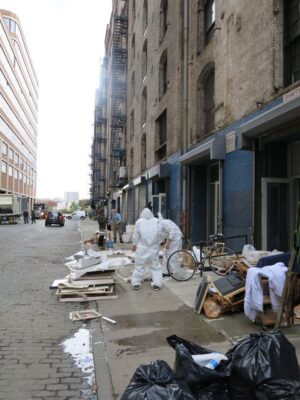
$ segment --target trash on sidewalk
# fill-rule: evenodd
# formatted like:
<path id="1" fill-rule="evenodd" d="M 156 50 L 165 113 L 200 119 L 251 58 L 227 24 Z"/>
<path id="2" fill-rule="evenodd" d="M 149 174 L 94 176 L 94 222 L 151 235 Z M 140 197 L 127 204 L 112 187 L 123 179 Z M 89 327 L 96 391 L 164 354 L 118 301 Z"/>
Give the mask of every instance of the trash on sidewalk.
<path id="1" fill-rule="evenodd" d="M 101 317 L 101 314 L 94 310 L 85 310 L 83 311 L 76 311 L 70 312 L 69 316 L 72 321 L 88 320 Z"/>
<path id="2" fill-rule="evenodd" d="M 142 400 L 146 399 L 175 400 L 196 400 L 186 385 L 177 378 L 169 365 L 164 360 L 157 360 L 148 364 L 140 365 L 135 372 L 130 382 L 120 400 Z"/>
<path id="3" fill-rule="evenodd" d="M 175 375 L 183 382 L 187 385 L 195 397 L 198 399 L 198 395 L 205 388 L 206 388 L 212 384 L 216 385 L 215 386 L 214 390 L 220 391 L 226 393 L 225 387 L 227 376 L 226 361 L 224 357 L 217 357 L 220 359 L 215 361 L 213 370 L 211 367 L 213 365 L 205 366 L 209 363 L 205 361 L 205 365 L 201 365 L 194 360 L 193 356 L 202 355 L 207 355 L 209 361 L 213 360 L 215 351 L 204 348 L 193 342 L 188 341 L 175 335 L 171 336 L 167 337 L 167 342 L 176 352 L 174 368 Z"/>
<path id="4" fill-rule="evenodd" d="M 237 400 L 254 399 L 257 391 L 261 392 L 260 385 L 264 385 L 267 380 L 282 379 L 289 381 L 299 381 L 299 370 L 295 348 L 279 330 L 274 330 L 266 333 L 253 333 L 241 341 L 227 352 L 226 355 L 229 359 L 227 364 L 229 380 L 228 381 L 228 389 L 229 395 L 232 400 Z M 282 399 L 280 396 L 276 399 Z"/>
<path id="5" fill-rule="evenodd" d="M 101 316 L 101 318 L 113 324 L 116 324 L 118 322 L 114 320 L 105 316 Z"/>

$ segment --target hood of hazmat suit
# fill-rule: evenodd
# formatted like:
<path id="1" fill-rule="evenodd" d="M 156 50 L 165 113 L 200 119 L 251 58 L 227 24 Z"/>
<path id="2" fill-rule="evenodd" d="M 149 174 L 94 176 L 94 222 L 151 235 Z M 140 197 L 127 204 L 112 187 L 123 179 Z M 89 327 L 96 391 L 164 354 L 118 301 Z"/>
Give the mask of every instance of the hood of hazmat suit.
<path id="1" fill-rule="evenodd" d="M 161 241 L 161 231 L 158 219 L 154 217 L 153 213 L 146 207 L 141 213 L 139 218 L 136 223 L 133 235 L 133 244 L 137 245 L 141 244 L 149 247 L 154 246 L 155 248 L 159 246 Z"/>

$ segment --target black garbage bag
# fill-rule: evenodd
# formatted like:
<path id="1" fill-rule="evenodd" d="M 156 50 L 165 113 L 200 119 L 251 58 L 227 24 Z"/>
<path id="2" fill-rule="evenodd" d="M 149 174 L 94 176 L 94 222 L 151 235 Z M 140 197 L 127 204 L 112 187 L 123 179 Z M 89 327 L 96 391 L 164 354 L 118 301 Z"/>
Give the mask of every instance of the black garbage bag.
<path id="1" fill-rule="evenodd" d="M 270 380 L 263 383 L 259 385 L 255 391 L 256 399 L 259 400 L 300 400 L 300 381 L 281 379 L 273 379 L 275 380 Z"/>
<path id="2" fill-rule="evenodd" d="M 135 372 L 135 373 L 120 400 L 196 400 L 186 385 L 178 380 L 171 368 L 164 360 L 158 360 L 146 365 L 140 365 Z"/>
<path id="3" fill-rule="evenodd" d="M 288 340 L 278 329 L 273 331 L 261 333 L 253 333 L 244 339 L 227 352 L 226 355 L 229 359 L 228 366 L 228 372 L 229 376 L 228 389 L 229 397 L 233 400 L 255 400 L 255 388 L 263 382 L 269 379 L 276 379 L 299 380 L 299 371 L 295 349 L 293 345 Z"/>
<path id="4" fill-rule="evenodd" d="M 176 355 L 174 369 L 176 376 L 188 386 L 197 399 L 201 391 L 205 392 L 205 388 L 213 383 L 220 385 L 220 387 L 224 387 L 226 384 L 227 373 L 226 362 L 222 361 L 215 369 L 210 369 L 199 365 L 193 360 L 192 355 L 201 354 L 207 354 L 216 352 L 202 347 L 193 342 L 189 342 L 175 335 L 167 337 L 168 344 L 175 349 Z M 216 397 L 212 397 L 210 398 L 219 399 Z"/>
<path id="5" fill-rule="evenodd" d="M 219 382 L 217 383 L 214 383 L 200 390 L 197 395 L 196 399 L 199 400 L 230 400 L 230 399 L 227 394 L 227 390 L 226 385 Z"/>

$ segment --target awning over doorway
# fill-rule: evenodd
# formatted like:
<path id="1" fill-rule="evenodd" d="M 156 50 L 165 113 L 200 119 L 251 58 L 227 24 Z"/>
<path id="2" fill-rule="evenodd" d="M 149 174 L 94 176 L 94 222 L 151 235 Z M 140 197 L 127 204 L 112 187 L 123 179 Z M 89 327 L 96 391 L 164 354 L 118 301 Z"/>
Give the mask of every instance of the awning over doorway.
<path id="1" fill-rule="evenodd" d="M 289 92 L 282 97 L 282 102 L 271 109 L 257 116 L 241 125 L 238 134 L 237 147 L 240 149 L 249 145 L 249 139 L 253 139 L 270 134 L 284 126 L 293 122 L 300 118 L 300 96 L 293 98 Z"/>
<path id="2" fill-rule="evenodd" d="M 146 179 L 151 179 L 155 177 L 164 178 L 166 178 L 170 176 L 169 163 L 165 162 L 162 163 L 157 165 L 156 165 L 145 172 L 145 175 Z"/>
<path id="3" fill-rule="evenodd" d="M 179 158 L 180 163 L 186 165 L 195 164 L 195 165 L 203 163 L 206 159 L 213 160 L 225 160 L 225 138 L 222 136 L 218 136 L 198 146 L 184 154 Z"/>

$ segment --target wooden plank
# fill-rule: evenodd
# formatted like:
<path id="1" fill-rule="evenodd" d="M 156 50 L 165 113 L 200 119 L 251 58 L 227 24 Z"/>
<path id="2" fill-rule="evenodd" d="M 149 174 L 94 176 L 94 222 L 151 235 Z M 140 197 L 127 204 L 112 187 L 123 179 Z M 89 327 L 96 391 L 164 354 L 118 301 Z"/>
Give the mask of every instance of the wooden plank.
<path id="1" fill-rule="evenodd" d="M 105 295 L 99 296 L 91 296 L 91 295 L 83 297 L 70 297 L 68 298 L 60 297 L 60 302 L 81 302 L 99 300 L 104 300 L 117 299 L 118 297 L 118 295 L 116 293 L 115 295 L 111 295 L 103 296 Z"/>
<path id="2" fill-rule="evenodd" d="M 105 278 L 101 279 L 93 279 L 87 280 L 89 279 L 81 280 L 71 280 L 71 282 L 72 286 L 77 287 L 83 286 L 83 285 L 87 286 L 91 286 L 110 285 L 115 285 L 116 283 L 114 279 L 112 278 Z"/>
<path id="3" fill-rule="evenodd" d="M 206 276 L 204 276 L 200 284 L 199 285 L 196 295 L 195 303 L 194 308 L 194 312 L 199 315 L 200 314 L 206 297 L 208 292 L 209 286 L 209 282 Z"/>
<path id="4" fill-rule="evenodd" d="M 102 316 L 101 314 L 94 310 L 85 310 L 83 311 L 78 311 L 70 312 L 69 316 L 72 321 L 89 320 L 94 318 L 98 318 Z"/>

